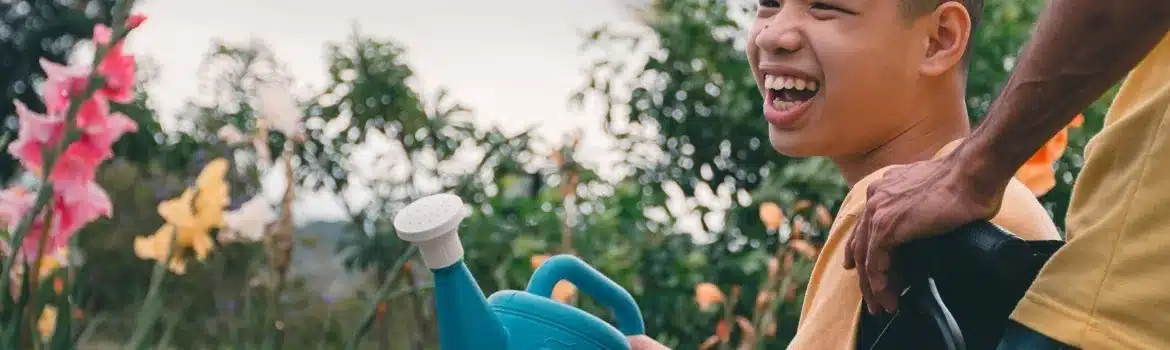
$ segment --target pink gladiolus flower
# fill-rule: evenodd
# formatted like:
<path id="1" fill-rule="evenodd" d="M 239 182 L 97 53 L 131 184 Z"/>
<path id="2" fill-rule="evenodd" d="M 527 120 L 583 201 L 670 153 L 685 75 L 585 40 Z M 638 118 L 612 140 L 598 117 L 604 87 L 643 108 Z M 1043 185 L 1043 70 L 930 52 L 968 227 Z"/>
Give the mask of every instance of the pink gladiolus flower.
<path id="1" fill-rule="evenodd" d="M 123 54 L 123 44 L 120 42 L 112 46 L 99 64 L 98 71 L 105 79 L 105 85 L 102 90 L 103 94 L 115 102 L 124 103 L 130 102 L 133 98 L 133 88 L 135 81 L 135 56 Z M 97 24 L 94 30 L 94 42 L 103 45 L 108 45 L 112 36 L 112 31 L 104 25 Z"/>
<path id="2" fill-rule="evenodd" d="M 33 171 L 41 171 L 45 165 L 44 152 L 59 146 L 66 138 L 66 118 L 73 98 L 85 92 L 93 68 L 102 76 L 104 84 L 88 99 L 81 103 L 74 121 L 78 135 L 57 158 L 48 180 L 53 185 L 49 208 L 52 214 L 51 222 L 46 222 L 44 213 L 39 213 L 28 231 L 20 247 L 12 247 L 23 259 L 34 259 L 40 252 L 50 256 L 58 249 L 67 245 L 70 238 L 87 224 L 101 217 L 111 215 L 112 205 L 107 193 L 94 181 L 96 169 L 104 161 L 113 156 L 111 147 L 124 133 L 137 131 L 137 124 L 125 115 L 109 112 L 108 100 L 125 103 L 133 100 L 133 86 L 135 82 L 135 58 L 123 52 L 122 44 L 118 42 L 108 48 L 107 53 L 95 68 L 66 66 L 43 59 L 39 61 L 47 76 L 43 92 L 46 108 L 45 114 L 36 113 L 18 101 L 14 101 L 19 121 L 18 138 L 10 143 L 7 150 L 21 162 L 22 166 Z M 36 195 L 18 187 L 11 187 L 0 192 L 0 224 L 14 230 L 22 218 L 34 208 Z M 109 45 L 113 39 L 111 29 L 102 25 L 94 27 L 94 42 L 100 45 Z M 141 15 L 134 15 L 127 19 L 127 27 L 135 28 L 146 19 Z M 38 250 L 41 238 L 47 243 L 43 250 Z"/>
<path id="3" fill-rule="evenodd" d="M 47 114 L 64 117 L 70 106 L 70 99 L 76 95 L 84 93 L 88 80 L 88 74 L 84 68 L 78 67 L 67 67 L 41 58 L 40 63 L 46 74 L 44 97 Z M 84 102 L 79 110 L 75 124 L 78 128 L 83 129 L 93 128 L 95 124 L 101 124 L 102 120 L 109 112 L 108 104 L 102 93 L 95 93 L 90 99 Z"/>
<path id="4" fill-rule="evenodd" d="M 60 187 L 68 187 L 72 184 L 82 183 L 93 181 L 96 168 L 104 161 L 113 156 L 111 148 L 114 142 L 127 132 L 137 131 L 137 125 L 133 120 L 121 114 L 115 114 L 101 118 L 87 128 L 82 130 L 79 138 L 68 147 L 60 156 L 50 177 L 51 182 Z M 64 121 L 62 117 L 54 115 L 41 115 L 30 110 L 23 104 L 18 101 L 14 101 L 20 124 L 18 138 L 9 145 L 9 152 L 20 161 L 25 168 L 40 171 L 43 167 L 42 150 L 59 144 L 64 135 Z"/>
<path id="5" fill-rule="evenodd" d="M 126 27 L 129 29 L 134 29 L 141 25 L 147 18 L 146 16 L 140 13 L 130 15 L 127 19 Z"/>
<path id="6" fill-rule="evenodd" d="M 35 194 L 29 192 L 22 187 L 12 186 L 0 192 L 0 223 L 3 223 L 6 229 L 10 231 L 14 229 L 25 213 L 30 210 L 34 203 Z"/>
<path id="7" fill-rule="evenodd" d="M 48 255 L 67 245 L 71 237 L 87 224 L 102 216 L 109 217 L 112 212 L 112 204 L 106 192 L 93 181 L 75 187 L 55 188 L 53 198 L 53 217 L 46 243 L 44 254 Z M 0 219 L 10 231 L 15 229 L 19 222 L 34 205 L 36 194 L 19 187 L 11 187 L 0 192 Z M 40 237 L 45 231 L 44 215 L 40 215 L 33 223 L 20 246 L 19 253 L 24 259 L 33 260 L 38 253 Z"/>

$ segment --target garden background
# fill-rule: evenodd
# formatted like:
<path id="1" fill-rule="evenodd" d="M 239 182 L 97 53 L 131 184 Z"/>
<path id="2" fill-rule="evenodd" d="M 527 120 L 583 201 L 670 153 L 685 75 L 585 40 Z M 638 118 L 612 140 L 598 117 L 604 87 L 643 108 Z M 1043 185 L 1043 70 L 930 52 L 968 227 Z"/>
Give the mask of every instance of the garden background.
<path id="1" fill-rule="evenodd" d="M 630 14 L 626 21 L 569 28 L 580 32 L 571 43 L 589 63 L 577 67 L 577 88 L 554 101 L 525 101 L 525 93 L 542 90 L 541 85 L 487 81 L 521 108 L 551 119 L 579 117 L 586 132 L 561 134 L 519 118 L 495 117 L 495 126 L 478 117 L 475 107 L 415 70 L 409 49 L 393 33 L 352 27 L 350 34 L 323 42 L 325 80 L 305 85 L 269 43 L 299 39 L 294 35 L 235 41 L 182 42 L 202 49 L 197 71 L 183 72 L 199 82 L 188 97 L 159 87 L 155 80 L 169 63 L 138 51 L 137 87 L 132 101 L 110 107 L 133 118 L 138 128 L 113 144 L 114 156 L 98 169 L 97 180 L 110 196 L 115 212 L 78 232 L 63 267 L 73 279 L 70 336 L 84 348 L 100 348 L 142 337 L 159 349 L 343 348 L 435 349 L 437 336 L 428 273 L 393 231 L 390 219 L 407 203 L 430 194 L 449 191 L 465 199 L 470 215 L 461 229 L 468 264 L 485 292 L 523 288 L 534 267 L 550 254 L 576 254 L 628 289 L 640 303 L 649 334 L 673 348 L 782 348 L 792 336 L 807 274 L 846 187 L 826 158 L 784 158 L 768 148 L 760 100 L 742 50 L 755 2 L 714 0 L 653 0 L 611 4 Z M 114 25 L 115 0 L 0 0 L 0 71 L 2 134 L 5 150 L 19 128 L 14 100 L 43 111 L 38 89 L 45 76 L 39 58 L 64 63 L 93 52 L 94 24 Z M 244 221 L 254 232 L 220 229 L 206 259 L 189 259 L 182 273 L 159 278 L 154 260 L 141 258 L 135 247 L 163 224 L 160 203 L 180 196 L 199 174 L 225 161 L 230 213 L 262 213 Z M 1043 3 L 1029 0 L 989 0 L 976 38 L 967 98 L 971 116 L 981 116 L 1001 86 Z M 1111 93 L 1083 113 L 1083 123 L 1054 140 L 1021 174 L 1061 225 L 1086 140 L 1100 129 Z M 5 152 L 0 157 L 0 180 L 7 186 L 33 186 L 38 178 Z M 494 69 L 475 52 L 494 48 L 455 42 L 450 44 L 450 64 L 482 64 L 481 71 Z M 510 16 L 480 18 L 478 24 L 521 19 L 558 31 L 569 25 L 523 13 L 525 4 L 512 4 Z M 601 307 L 566 284 L 555 291 L 559 299 L 608 318 Z M 141 317 L 152 286 L 165 311 L 143 329 Z M 136 29 L 126 50 L 136 51 L 136 35 L 167 41 L 151 31 L 157 17 Z M 474 25 L 433 12 L 434 21 L 473 32 Z M 163 4 L 140 0 L 134 9 L 148 16 Z M 501 36 L 497 50 L 507 50 L 526 45 Z M 238 7 L 273 6 L 271 17 L 284 16 L 276 3 L 255 2 Z M 159 108 L 158 99 L 183 102 L 170 110 Z M 313 23 L 310 14 L 295 19 Z"/>

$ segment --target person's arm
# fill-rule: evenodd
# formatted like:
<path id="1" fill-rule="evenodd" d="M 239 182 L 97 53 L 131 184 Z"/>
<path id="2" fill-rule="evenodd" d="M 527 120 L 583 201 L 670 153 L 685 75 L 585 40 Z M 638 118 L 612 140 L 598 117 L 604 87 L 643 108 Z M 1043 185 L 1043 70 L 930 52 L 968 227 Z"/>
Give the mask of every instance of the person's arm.
<path id="1" fill-rule="evenodd" d="M 1170 31 L 1170 0 L 1051 0 L 1038 20 L 1034 33 L 1021 53 L 1018 61 L 1005 86 L 990 108 L 984 121 L 954 154 L 970 165 L 969 173 L 984 193 L 1002 191 L 1016 171 L 1036 150 L 1115 84 L 1147 54 Z"/>
<path id="2" fill-rule="evenodd" d="M 974 220 L 990 218 L 996 213 L 1005 188 L 1018 168 L 1042 145 L 1134 67 L 1170 30 L 1170 0 L 1050 0 L 1007 83 L 980 127 L 948 156 L 891 169 L 868 187 L 866 207 L 845 246 L 845 268 L 857 270 L 863 296 L 872 313 L 897 310 L 898 279 L 890 279 L 892 251 L 905 242 L 948 232 Z"/>

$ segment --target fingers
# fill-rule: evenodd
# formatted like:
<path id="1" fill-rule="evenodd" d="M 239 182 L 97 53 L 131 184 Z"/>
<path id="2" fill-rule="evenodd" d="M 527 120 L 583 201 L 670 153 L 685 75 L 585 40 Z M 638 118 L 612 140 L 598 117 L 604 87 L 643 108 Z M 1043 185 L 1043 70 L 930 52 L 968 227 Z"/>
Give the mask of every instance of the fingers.
<path id="1" fill-rule="evenodd" d="M 872 213 L 874 208 L 867 204 L 865 211 L 860 218 L 855 233 L 858 234 L 852 238 L 854 243 L 852 246 L 854 257 L 854 262 L 859 280 L 859 284 L 862 294 L 871 314 L 877 314 L 879 307 L 876 301 L 870 284 L 871 280 L 869 276 L 868 258 L 870 241 L 874 234 L 873 227 Z"/>
<path id="2" fill-rule="evenodd" d="M 879 307 L 889 313 L 893 313 L 897 307 L 897 297 L 899 293 L 895 290 L 889 280 L 890 262 L 889 250 L 878 244 L 872 240 L 868 250 L 866 266 L 872 296 L 871 300 L 875 302 L 875 307 Z"/>

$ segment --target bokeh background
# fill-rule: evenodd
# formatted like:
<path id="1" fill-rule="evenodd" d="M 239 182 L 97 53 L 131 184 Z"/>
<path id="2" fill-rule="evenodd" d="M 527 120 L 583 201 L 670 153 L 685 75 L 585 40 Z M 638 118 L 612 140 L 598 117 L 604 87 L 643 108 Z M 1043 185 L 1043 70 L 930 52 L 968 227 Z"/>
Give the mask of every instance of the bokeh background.
<path id="1" fill-rule="evenodd" d="M 138 1 L 135 8 L 151 19 L 131 36 L 127 48 L 139 56 L 139 90 L 134 103 L 116 106 L 139 122 L 139 130 L 115 144 L 116 158 L 103 166 L 98 177 L 115 202 L 115 215 L 87 227 L 78 237 L 77 336 L 84 347 L 99 348 L 127 340 L 150 282 L 153 263 L 134 256 L 133 241 L 159 227 L 158 202 L 177 196 L 207 162 L 221 156 L 231 161 L 232 208 L 259 197 L 279 208 L 290 180 L 296 198 L 280 213 L 293 219 L 291 266 L 276 301 L 268 302 L 270 261 L 264 244 L 220 243 L 210 257 L 160 286 L 167 312 L 154 335 L 161 349 L 240 349 L 263 343 L 274 326 L 282 349 L 334 349 L 350 342 L 369 349 L 438 349 L 428 273 L 414 255 L 397 265 L 409 247 L 395 236 L 390 220 L 407 203 L 430 194 L 447 191 L 463 197 L 470 213 L 461 231 L 469 266 L 485 292 L 523 288 L 534 267 L 550 254 L 576 253 L 629 290 L 639 302 L 650 334 L 673 348 L 783 348 L 792 335 L 812 262 L 846 187 L 826 158 L 786 158 L 769 149 L 759 98 L 742 50 L 755 2 L 739 0 L 533 1 L 208 0 L 204 1 Z M 16 136 L 13 98 L 39 109 L 40 56 L 59 62 L 93 51 L 86 41 L 95 23 L 108 23 L 112 0 L 0 0 L 0 113 L 5 144 Z M 975 41 L 967 101 L 975 124 L 1003 83 L 1044 2 L 1025 0 L 988 0 Z M 266 150 L 229 145 L 219 131 L 228 124 L 246 134 L 256 133 L 257 87 L 274 82 L 287 86 L 303 119 L 303 140 L 290 150 L 291 178 L 281 164 L 265 169 L 251 165 L 257 157 L 279 156 L 288 134 L 270 133 Z M 1085 142 L 1099 130 L 1111 93 L 1084 113 L 1084 125 L 1070 129 L 1052 161 L 1039 163 L 1037 194 L 1061 227 Z M 557 298 L 610 320 L 603 307 L 567 286 L 557 290 Z M 0 181 L 11 184 L 29 180 L 8 153 L 0 155 Z"/>

